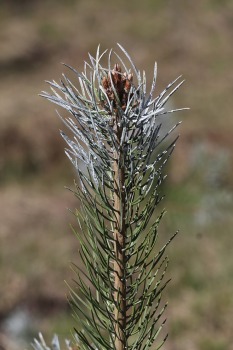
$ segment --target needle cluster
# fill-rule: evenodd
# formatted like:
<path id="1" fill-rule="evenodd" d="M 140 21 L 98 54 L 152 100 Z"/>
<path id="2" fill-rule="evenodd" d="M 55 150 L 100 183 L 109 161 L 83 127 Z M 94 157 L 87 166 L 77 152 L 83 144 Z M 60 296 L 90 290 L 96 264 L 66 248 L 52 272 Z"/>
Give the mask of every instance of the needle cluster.
<path id="1" fill-rule="evenodd" d="M 71 290 L 71 303 L 81 327 L 74 328 L 79 340 L 79 348 L 87 350 L 146 350 L 150 348 L 157 349 L 164 343 L 165 339 L 158 343 L 158 335 L 165 322 L 163 314 L 166 307 L 161 301 L 162 293 L 168 282 L 165 277 L 168 261 L 165 251 L 168 245 L 175 235 L 161 248 L 157 249 L 158 227 L 164 213 L 157 213 L 157 207 L 163 197 L 160 193 L 160 187 L 165 178 L 164 168 L 174 149 L 177 137 L 169 138 L 179 124 L 175 124 L 171 129 L 164 132 L 163 121 L 168 114 L 179 110 L 166 110 L 163 106 L 183 82 L 178 78 L 168 85 L 163 92 L 154 98 L 157 70 L 155 65 L 151 89 L 147 93 L 146 75 L 137 69 L 129 55 L 122 46 L 118 45 L 123 58 L 111 50 L 100 54 L 99 47 L 95 57 L 89 55 L 90 61 L 84 65 L 84 70 L 81 74 L 73 68 L 68 66 L 75 73 L 76 85 L 64 75 L 59 84 L 54 81 L 49 82 L 53 94 L 43 92 L 42 96 L 66 110 L 71 117 L 61 118 L 73 137 L 70 137 L 62 131 L 61 135 L 68 145 L 66 153 L 76 169 L 78 178 L 74 192 L 80 202 L 80 209 L 75 213 L 79 227 L 77 234 L 80 244 L 80 257 L 85 268 L 75 267 L 77 288 Z M 102 65 L 103 57 L 107 57 L 107 68 Z M 112 66 L 113 57 L 116 64 Z"/>

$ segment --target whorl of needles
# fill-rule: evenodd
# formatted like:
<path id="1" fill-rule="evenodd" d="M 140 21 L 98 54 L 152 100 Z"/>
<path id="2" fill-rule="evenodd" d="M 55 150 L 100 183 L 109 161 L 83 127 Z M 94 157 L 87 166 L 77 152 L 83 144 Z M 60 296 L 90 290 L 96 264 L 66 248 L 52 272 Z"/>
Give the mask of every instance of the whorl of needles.
<path id="1" fill-rule="evenodd" d="M 76 233 L 80 243 L 79 255 L 86 270 L 75 265 L 77 291 L 71 288 L 71 303 L 78 322 L 75 332 L 78 337 L 80 349 L 91 350 L 147 350 L 151 347 L 158 349 L 165 341 L 166 335 L 161 343 L 157 343 L 159 334 L 166 320 L 162 319 L 166 304 L 161 306 L 161 296 L 168 282 L 164 278 L 168 263 L 168 259 L 164 254 L 168 245 L 177 233 L 161 248 L 157 248 L 158 227 L 165 211 L 157 213 L 157 207 L 163 198 L 160 192 L 161 184 L 165 180 L 164 168 L 174 149 L 177 137 L 170 137 L 180 123 L 176 123 L 169 131 L 162 127 L 164 118 L 169 114 L 183 109 L 165 110 L 165 104 L 183 82 L 179 77 L 171 83 L 157 96 L 153 96 L 156 85 L 157 65 L 155 64 L 151 89 L 147 92 L 146 74 L 139 71 L 128 54 L 121 45 L 118 45 L 124 58 L 112 51 L 108 51 L 108 63 L 106 68 L 102 66 L 103 55 L 107 56 L 107 50 L 100 54 L 99 47 L 95 58 L 89 55 L 90 62 L 86 62 L 82 74 L 68 66 L 74 73 L 77 80 L 75 85 L 64 75 L 60 83 L 49 82 L 53 94 L 44 93 L 41 95 L 66 110 L 71 116 L 62 119 L 72 136 L 60 133 L 68 145 L 66 153 L 76 169 L 78 178 L 74 192 L 80 202 L 80 209 L 75 212 L 79 227 Z"/>

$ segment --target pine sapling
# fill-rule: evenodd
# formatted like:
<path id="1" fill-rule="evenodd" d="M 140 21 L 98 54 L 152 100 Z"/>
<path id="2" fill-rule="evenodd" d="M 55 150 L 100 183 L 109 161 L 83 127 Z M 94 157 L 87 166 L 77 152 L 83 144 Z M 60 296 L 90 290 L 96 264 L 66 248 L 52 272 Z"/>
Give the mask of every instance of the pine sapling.
<path id="1" fill-rule="evenodd" d="M 169 114 L 183 109 L 165 110 L 164 105 L 183 82 L 179 77 L 171 83 L 157 97 L 153 96 L 156 85 L 157 68 L 155 63 L 152 85 L 148 94 L 146 88 L 146 75 L 137 69 L 129 55 L 122 46 L 118 45 L 123 58 L 111 50 L 102 53 L 97 49 L 96 57 L 89 56 L 89 63 L 85 62 L 84 71 L 80 73 L 71 67 L 67 66 L 75 75 L 76 81 L 75 85 L 64 75 L 59 84 L 54 81 L 49 82 L 53 94 L 43 92 L 42 96 L 66 110 L 71 117 L 64 118 L 58 114 L 68 129 L 72 137 L 60 132 L 68 147 L 66 153 L 77 171 L 77 180 L 74 193 L 80 200 L 80 208 L 75 213 L 79 227 L 76 233 L 80 243 L 80 258 L 85 268 L 75 265 L 77 289 L 71 289 L 71 303 L 78 320 L 75 330 L 75 337 L 78 348 L 88 350 L 136 350 L 159 349 L 165 341 L 166 335 L 159 343 L 158 336 L 165 322 L 163 318 L 166 305 L 162 304 L 161 298 L 168 281 L 164 279 L 169 259 L 165 255 L 166 248 L 176 234 L 161 248 L 157 249 L 158 227 L 165 211 L 156 214 L 157 207 L 163 197 L 160 193 L 160 187 L 165 178 L 164 168 L 174 149 L 178 137 L 169 138 L 179 124 L 175 124 L 170 130 L 164 131 L 164 118 Z M 107 57 L 107 67 L 102 66 L 102 61 Z"/>

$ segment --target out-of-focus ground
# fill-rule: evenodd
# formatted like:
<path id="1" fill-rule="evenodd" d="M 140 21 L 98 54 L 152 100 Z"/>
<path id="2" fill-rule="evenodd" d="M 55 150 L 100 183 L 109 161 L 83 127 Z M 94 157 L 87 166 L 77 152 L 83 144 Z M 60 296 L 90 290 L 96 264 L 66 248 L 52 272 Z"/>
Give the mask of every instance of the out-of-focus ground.
<path id="1" fill-rule="evenodd" d="M 168 169 L 169 176 L 165 188 L 166 198 L 161 207 L 166 206 L 168 213 L 161 228 L 161 239 L 163 243 L 178 227 L 181 232 L 169 249 L 171 282 L 168 288 L 166 297 L 169 301 L 168 316 L 168 328 L 170 335 L 165 348 L 175 350 L 224 350 L 233 349 L 233 241 L 232 237 L 233 217 L 233 156 L 232 152 L 233 140 L 233 65 L 233 4 L 231 0 L 171 1 L 151 0 L 138 1 L 62 0 L 35 1 L 31 0 L 2 0 L 0 6 L 0 253 L 0 346 L 15 350 L 23 348 L 38 331 L 43 331 L 48 340 L 55 331 L 63 338 L 69 336 L 69 329 L 75 324 L 66 301 L 68 290 L 63 280 L 71 281 L 73 275 L 69 268 L 69 261 L 79 262 L 77 241 L 71 232 L 68 223 L 74 221 L 73 216 L 65 209 L 77 206 L 76 200 L 63 186 L 72 186 L 75 174 L 63 151 L 64 145 L 57 130 L 63 127 L 56 116 L 52 105 L 38 97 L 39 92 L 48 88 L 43 80 L 59 79 L 65 69 L 59 62 L 64 62 L 82 70 L 84 60 L 88 59 L 87 52 L 94 54 L 99 42 L 102 48 L 116 48 L 116 42 L 120 42 L 131 54 L 139 69 L 146 69 L 149 83 L 155 59 L 158 63 L 158 84 L 157 93 L 180 73 L 187 79 L 185 84 L 172 100 L 173 107 L 191 107 L 191 111 L 179 113 L 174 120 L 182 119 L 181 136 Z"/>

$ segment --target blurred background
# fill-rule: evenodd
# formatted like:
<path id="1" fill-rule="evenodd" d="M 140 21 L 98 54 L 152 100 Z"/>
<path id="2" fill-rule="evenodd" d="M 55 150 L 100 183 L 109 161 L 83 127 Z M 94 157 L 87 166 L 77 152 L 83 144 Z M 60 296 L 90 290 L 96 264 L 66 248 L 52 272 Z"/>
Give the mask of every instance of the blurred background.
<path id="1" fill-rule="evenodd" d="M 74 278 L 69 266 L 70 261 L 78 262 L 78 244 L 68 225 L 74 222 L 73 216 L 65 209 L 73 209 L 78 205 L 76 199 L 63 186 L 73 186 L 74 170 L 62 151 L 65 146 L 59 135 L 59 129 L 64 128 L 54 111 L 55 107 L 38 96 L 41 90 L 49 90 L 44 81 L 53 79 L 58 80 L 66 68 L 59 63 L 64 62 L 82 71 L 84 60 L 88 60 L 88 52 L 94 55 L 98 44 L 104 49 L 115 47 L 119 41 L 132 56 L 138 68 L 146 70 L 149 85 L 152 76 L 154 61 L 158 62 L 158 82 L 156 94 L 178 75 L 183 74 L 186 82 L 172 100 L 172 107 L 191 107 L 190 111 L 177 114 L 172 121 L 183 120 L 179 132 L 181 136 L 167 170 L 169 175 L 165 188 L 166 198 L 160 208 L 166 207 L 168 211 L 161 228 L 161 241 L 165 241 L 176 229 L 180 229 L 180 233 L 169 249 L 171 282 L 165 293 L 170 305 L 167 312 L 169 337 L 165 348 L 169 350 L 224 350 L 233 349 L 233 242 L 232 238 L 233 216 L 233 156 L 232 152 L 233 138 L 233 66 L 233 0 L 208 0 L 196 1 L 174 0 L 115 1 L 97 0 L 0 0 L 0 232 L 0 349 L 18 350 L 29 346 L 31 340 L 40 330 L 48 340 L 56 331 L 61 338 L 69 337 L 71 328 L 75 324 L 65 298 L 68 292 L 64 279 L 69 282 Z"/>

